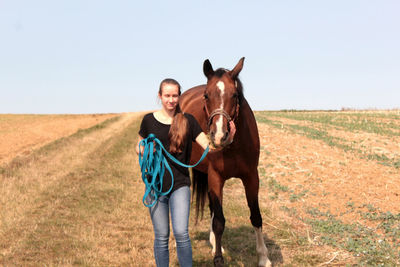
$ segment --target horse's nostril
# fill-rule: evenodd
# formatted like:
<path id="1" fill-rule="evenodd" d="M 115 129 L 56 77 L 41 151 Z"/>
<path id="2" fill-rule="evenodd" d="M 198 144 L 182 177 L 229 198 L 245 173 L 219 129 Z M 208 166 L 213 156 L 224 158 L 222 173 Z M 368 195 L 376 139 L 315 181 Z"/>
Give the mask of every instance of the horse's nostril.
<path id="1" fill-rule="evenodd" d="M 213 138 L 215 137 L 215 131 L 210 131 L 210 135 L 212 139 Z"/>
<path id="2" fill-rule="evenodd" d="M 226 131 L 223 137 L 224 142 L 226 140 L 227 140 L 229 133 L 230 132 Z"/>

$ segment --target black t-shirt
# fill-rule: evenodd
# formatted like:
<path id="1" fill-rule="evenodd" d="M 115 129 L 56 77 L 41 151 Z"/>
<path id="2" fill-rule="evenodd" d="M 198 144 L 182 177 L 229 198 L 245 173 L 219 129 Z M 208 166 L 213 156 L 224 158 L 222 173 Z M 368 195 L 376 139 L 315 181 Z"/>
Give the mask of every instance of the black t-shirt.
<path id="1" fill-rule="evenodd" d="M 170 124 L 165 124 L 160 122 L 155 118 L 153 113 L 149 113 L 144 116 L 140 127 L 139 134 L 142 138 L 147 138 L 148 135 L 152 133 L 160 140 L 166 150 L 169 151 L 170 142 L 168 135 L 170 128 Z M 181 153 L 173 153 L 172 155 L 181 162 L 188 165 L 191 157 L 192 143 L 202 131 L 200 126 L 195 118 L 191 114 L 185 113 L 184 115 L 188 120 L 188 129 L 185 143 Z M 173 173 L 174 179 L 173 187 L 171 192 L 183 186 L 190 186 L 190 181 L 188 168 L 182 167 L 178 165 L 171 160 L 164 154 Z M 165 192 L 171 187 L 171 175 L 166 169 L 163 179 L 163 186 L 162 191 Z"/>

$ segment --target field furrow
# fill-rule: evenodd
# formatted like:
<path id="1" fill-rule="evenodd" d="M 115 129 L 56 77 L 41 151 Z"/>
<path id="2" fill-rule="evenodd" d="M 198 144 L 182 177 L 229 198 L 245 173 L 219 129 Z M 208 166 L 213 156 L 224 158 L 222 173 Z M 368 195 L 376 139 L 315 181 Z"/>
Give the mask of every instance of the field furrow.
<path id="1" fill-rule="evenodd" d="M 0 164 L 6 163 L 11 159 L 18 155 L 28 155 L 35 149 L 41 147 L 54 140 L 63 137 L 68 136 L 79 130 L 88 128 L 110 118 L 117 116 L 117 114 L 104 114 L 82 115 L 53 115 L 15 114 L 4 114 L 0 116 Z"/>
<path id="2" fill-rule="evenodd" d="M 386 166 L 392 166 L 396 168 L 400 168 L 400 136 L 394 135 L 383 135 L 372 132 L 360 130 L 350 130 L 347 128 L 329 124 L 318 121 L 303 120 L 299 120 L 282 116 L 269 116 L 264 113 L 257 113 L 258 120 L 278 128 L 284 128 L 293 133 L 304 135 L 312 139 L 321 140 L 331 146 L 335 146 L 342 149 L 347 152 L 350 151 L 358 155 L 359 157 L 374 160 Z"/>
<path id="3" fill-rule="evenodd" d="M 304 112 L 291 111 L 285 112 L 269 112 L 267 111 L 257 112 L 257 114 L 269 117 L 274 116 L 284 118 L 293 119 L 299 121 L 306 121 L 339 127 L 348 131 L 360 131 L 390 136 L 400 136 L 400 113 L 397 111 L 389 111 L 384 113 L 380 112 L 366 112 L 362 113 L 350 112 L 320 112 L 316 111 Z"/>

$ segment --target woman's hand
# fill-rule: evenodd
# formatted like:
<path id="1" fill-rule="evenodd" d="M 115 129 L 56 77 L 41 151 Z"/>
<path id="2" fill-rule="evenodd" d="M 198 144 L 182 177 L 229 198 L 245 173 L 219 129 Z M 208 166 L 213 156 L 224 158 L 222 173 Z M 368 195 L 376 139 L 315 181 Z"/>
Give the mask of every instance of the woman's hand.
<path id="1" fill-rule="evenodd" d="M 211 152 L 217 152 L 222 150 L 223 148 L 224 147 L 215 148 L 208 138 L 204 132 L 201 132 L 196 139 L 196 142 L 205 150 L 209 145 L 210 151 Z M 229 140 L 229 144 L 232 143 L 236 132 L 236 127 L 233 121 L 230 121 L 229 124 L 230 130 L 228 138 Z"/>
<path id="2" fill-rule="evenodd" d="M 139 152 L 142 157 L 144 152 L 144 148 L 145 147 L 141 146 L 139 151 L 139 146 L 140 142 L 144 139 L 143 137 L 139 136 L 137 145 L 136 146 L 136 152 L 139 156 Z M 153 141 L 153 153 L 157 152 L 156 151 L 156 143 L 157 142 Z"/>
<path id="3" fill-rule="evenodd" d="M 139 144 L 143 139 L 144 138 L 139 135 L 138 140 L 136 147 L 136 153 L 139 155 L 140 152 L 140 155 L 143 155 L 144 148 L 142 147 L 141 146 L 139 150 Z"/>

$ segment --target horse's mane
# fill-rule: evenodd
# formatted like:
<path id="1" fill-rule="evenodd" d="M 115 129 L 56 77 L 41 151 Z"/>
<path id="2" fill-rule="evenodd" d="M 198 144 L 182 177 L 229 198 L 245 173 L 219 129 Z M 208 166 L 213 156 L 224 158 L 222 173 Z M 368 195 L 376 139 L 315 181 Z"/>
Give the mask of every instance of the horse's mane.
<path id="1" fill-rule="evenodd" d="M 237 84 L 237 89 L 239 102 L 239 106 L 241 104 L 244 97 L 243 91 L 243 87 L 242 83 L 238 77 L 236 77 L 235 80 Z M 218 77 L 219 78 L 221 78 L 225 73 L 229 72 L 229 70 L 222 68 L 218 68 L 220 69 L 215 70 L 214 75 Z"/>

